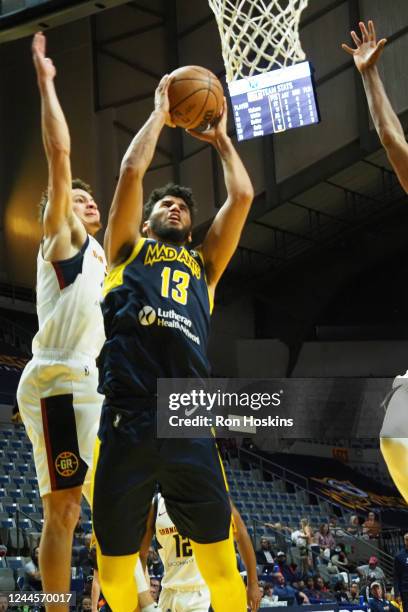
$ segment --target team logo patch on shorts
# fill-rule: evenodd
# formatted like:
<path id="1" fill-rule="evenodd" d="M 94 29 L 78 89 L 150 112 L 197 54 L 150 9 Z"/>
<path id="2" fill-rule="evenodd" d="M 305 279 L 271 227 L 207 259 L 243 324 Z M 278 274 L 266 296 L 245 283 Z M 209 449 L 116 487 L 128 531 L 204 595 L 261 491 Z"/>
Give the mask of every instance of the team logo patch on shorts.
<path id="1" fill-rule="evenodd" d="M 73 453 L 69 451 L 66 451 L 59 454 L 55 460 L 55 467 L 58 474 L 63 477 L 66 478 L 73 476 L 77 471 L 79 467 L 79 460 L 77 456 Z"/>

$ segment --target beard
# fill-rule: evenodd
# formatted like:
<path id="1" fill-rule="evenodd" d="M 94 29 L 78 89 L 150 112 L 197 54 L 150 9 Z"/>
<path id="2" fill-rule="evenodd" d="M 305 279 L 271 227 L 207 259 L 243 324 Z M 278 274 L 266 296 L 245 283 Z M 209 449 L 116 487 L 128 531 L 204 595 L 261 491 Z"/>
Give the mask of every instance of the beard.
<path id="1" fill-rule="evenodd" d="M 150 228 L 159 239 L 163 242 L 167 242 L 175 244 L 184 244 L 187 240 L 191 231 L 191 227 L 178 228 L 167 225 L 158 219 L 153 217 L 149 220 Z"/>

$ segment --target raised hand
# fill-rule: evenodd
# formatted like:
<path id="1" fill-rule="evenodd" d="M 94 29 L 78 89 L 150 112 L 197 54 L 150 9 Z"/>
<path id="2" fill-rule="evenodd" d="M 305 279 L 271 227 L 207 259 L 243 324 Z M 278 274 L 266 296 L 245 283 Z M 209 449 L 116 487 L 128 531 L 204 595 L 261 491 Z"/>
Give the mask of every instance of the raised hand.
<path id="1" fill-rule="evenodd" d="M 343 43 L 342 46 L 343 50 L 352 55 L 356 66 L 360 73 L 375 65 L 379 58 L 388 39 L 383 38 L 377 42 L 375 29 L 373 21 L 369 20 L 367 28 L 364 22 L 359 22 L 359 25 L 361 33 L 361 40 L 354 30 L 350 32 L 351 36 L 356 46 L 354 49 Z"/>
<path id="2" fill-rule="evenodd" d="M 45 58 L 46 48 L 46 39 L 42 32 L 37 32 L 33 38 L 32 47 L 33 60 L 37 75 L 39 80 L 53 80 L 56 75 L 56 69 L 51 59 L 46 57 Z"/>
<path id="3" fill-rule="evenodd" d="M 165 116 L 165 124 L 171 127 L 175 127 L 170 114 L 170 106 L 168 93 L 169 87 L 171 83 L 171 79 L 168 74 L 163 76 L 158 85 L 155 92 L 155 96 L 154 100 L 155 110 L 163 112 Z"/>
<path id="4" fill-rule="evenodd" d="M 215 145 L 219 139 L 227 136 L 227 104 L 225 96 L 223 105 L 220 113 L 213 126 L 207 130 L 202 132 L 192 129 L 185 130 L 191 135 L 201 140 Z"/>

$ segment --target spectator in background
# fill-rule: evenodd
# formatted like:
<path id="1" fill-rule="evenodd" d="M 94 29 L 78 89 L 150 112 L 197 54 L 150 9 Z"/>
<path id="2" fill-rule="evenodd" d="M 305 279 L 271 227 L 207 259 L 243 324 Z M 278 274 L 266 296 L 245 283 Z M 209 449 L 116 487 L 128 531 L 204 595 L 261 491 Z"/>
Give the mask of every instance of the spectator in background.
<path id="1" fill-rule="evenodd" d="M 399 604 L 402 604 L 404 612 L 408 612 L 408 532 L 404 536 L 404 548 L 394 557 L 394 592 L 396 600 Z"/>
<path id="2" fill-rule="evenodd" d="M 399 612 L 398 608 L 391 604 L 388 600 L 383 598 L 383 590 L 382 585 L 378 582 L 373 582 L 371 585 L 371 593 L 372 597 L 368 601 L 371 612 Z"/>
<path id="3" fill-rule="evenodd" d="M 378 565 L 378 559 L 374 556 L 370 556 L 368 565 L 365 565 L 357 567 L 357 572 L 361 578 L 361 584 L 362 588 L 370 587 L 374 581 L 379 582 L 385 586 L 385 575 L 382 569 Z"/>
<path id="4" fill-rule="evenodd" d="M 159 599 L 160 591 L 161 584 L 159 579 L 155 577 L 151 577 L 150 580 L 150 593 L 154 601 L 157 603 Z"/>
<path id="5" fill-rule="evenodd" d="M 273 587 L 271 584 L 267 583 L 262 587 L 263 593 L 262 598 L 260 604 L 260 608 L 273 606 L 277 600 L 277 596 L 273 594 Z"/>
<path id="6" fill-rule="evenodd" d="M 319 574 L 315 579 L 315 589 L 320 595 L 320 599 L 323 600 L 334 600 L 334 596 L 333 594 L 325 583 L 323 579 Z"/>
<path id="7" fill-rule="evenodd" d="M 357 537 L 361 536 L 362 534 L 362 528 L 360 524 L 359 519 L 357 515 L 351 515 L 349 520 L 349 524 L 346 530 L 347 534 Z"/>
<path id="8" fill-rule="evenodd" d="M 313 541 L 313 531 L 311 527 L 307 518 L 302 518 L 300 521 L 300 526 L 298 530 L 293 531 L 291 538 L 292 541 L 298 549 L 301 563 L 301 570 L 303 574 L 307 574 L 309 570 L 311 564 L 309 551 Z"/>
<path id="9" fill-rule="evenodd" d="M 151 576 L 162 576 L 164 571 L 164 567 L 159 555 L 152 545 L 149 549 L 146 562 L 148 574 Z"/>
<path id="10" fill-rule="evenodd" d="M 31 590 L 38 591 L 42 591 L 42 584 L 38 561 L 39 555 L 39 546 L 36 546 L 33 550 L 31 554 L 31 560 L 25 564 L 24 568 L 26 573 L 27 582 Z"/>
<path id="11" fill-rule="evenodd" d="M 276 583 L 273 589 L 273 595 L 276 595 L 280 601 L 289 601 L 289 605 L 291 603 L 308 604 L 309 600 L 307 596 L 304 592 L 298 590 L 291 586 L 286 584 L 285 578 L 280 574 L 276 574 Z"/>
<path id="12" fill-rule="evenodd" d="M 344 603 L 350 603 L 350 599 L 346 584 L 343 580 L 340 580 L 335 584 L 334 589 L 334 596 L 336 600 L 339 604 Z"/>
<path id="13" fill-rule="evenodd" d="M 288 539 L 293 531 L 288 527 L 283 525 L 279 522 L 274 523 L 264 523 L 265 527 L 269 528 L 274 530 L 275 545 L 277 550 L 282 550 L 286 555 L 288 551 L 288 546 L 289 544 Z M 284 535 L 286 531 L 287 535 Z"/>
<path id="14" fill-rule="evenodd" d="M 260 549 L 256 553 L 256 561 L 257 565 L 262 566 L 264 572 L 266 571 L 270 574 L 273 570 L 274 558 L 274 554 L 271 547 L 271 543 L 269 539 L 265 537 L 261 537 L 260 542 Z"/>
<path id="15" fill-rule="evenodd" d="M 363 524 L 363 536 L 370 539 L 377 539 L 379 536 L 381 530 L 381 526 L 378 520 L 377 520 L 374 512 L 370 511 L 366 519 Z"/>
<path id="16" fill-rule="evenodd" d="M 83 598 L 81 604 L 81 609 L 80 607 L 81 612 L 92 612 L 92 605 L 91 598 L 86 596 L 84 597 Z"/>
<path id="17" fill-rule="evenodd" d="M 287 583 L 291 584 L 298 579 L 297 573 L 293 569 L 287 562 L 285 553 L 283 551 L 279 551 L 276 556 L 275 563 L 273 570 L 274 574 L 282 574 L 284 577 Z"/>
<path id="18" fill-rule="evenodd" d="M 0 593 L 0 612 L 7 612 L 7 611 L 9 608 L 8 599 L 7 595 L 3 594 Z"/>
<path id="19" fill-rule="evenodd" d="M 327 523 L 320 524 L 319 530 L 315 534 L 314 538 L 314 542 L 320 547 L 322 553 L 327 549 L 332 550 L 335 548 L 336 544 L 335 540 L 331 532 Z"/>
<path id="20" fill-rule="evenodd" d="M 329 519 L 329 529 L 334 538 L 336 538 L 343 537 L 345 534 L 345 530 L 337 524 L 337 518 L 335 515 L 331 515 Z"/>
<path id="21" fill-rule="evenodd" d="M 341 546 L 337 546 L 334 550 L 334 554 L 331 557 L 331 563 L 341 572 L 347 571 L 351 571 L 353 568 Z"/>
<path id="22" fill-rule="evenodd" d="M 359 585 L 356 582 L 352 582 L 349 593 L 349 604 L 354 605 L 360 605 Z"/>

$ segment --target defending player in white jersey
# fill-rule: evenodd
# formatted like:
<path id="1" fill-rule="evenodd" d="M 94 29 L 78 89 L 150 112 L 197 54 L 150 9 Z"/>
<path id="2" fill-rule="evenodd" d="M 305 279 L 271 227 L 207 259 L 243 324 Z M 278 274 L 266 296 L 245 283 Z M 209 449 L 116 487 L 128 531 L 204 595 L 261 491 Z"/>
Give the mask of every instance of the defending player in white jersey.
<path id="1" fill-rule="evenodd" d="M 342 48 L 352 56 L 356 67 L 361 75 L 371 116 L 376 130 L 390 162 L 398 178 L 402 188 L 408 193 L 408 144 L 401 123 L 388 98 L 378 70 L 377 64 L 387 41 L 384 37 L 378 41 L 373 21 L 369 21 L 366 27 L 364 22 L 359 22 L 360 32 L 360 38 L 355 31 L 350 32 L 355 45 L 354 49 L 343 43 Z M 407 503 L 408 500 L 408 372 L 403 376 L 397 376 L 394 381 L 392 390 L 385 400 L 386 413 L 380 436 L 381 450 L 392 478 Z"/>
<path id="2" fill-rule="evenodd" d="M 103 249 L 92 236 L 100 229 L 100 216 L 89 187 L 80 181 L 72 181 L 70 162 L 70 140 L 68 128 L 53 85 L 56 71 L 52 61 L 45 57 L 45 36 L 38 32 L 33 39 L 32 52 L 41 96 L 43 141 L 49 169 L 48 188 L 42 211 L 43 236 L 38 255 L 37 282 L 37 304 L 39 330 L 33 341 L 33 358 L 25 368 L 18 389 L 18 401 L 21 415 L 32 444 L 40 492 L 43 499 L 45 521 L 41 541 L 39 562 L 44 592 L 69 592 L 73 530 L 79 518 L 82 488 L 90 484 L 89 470 L 99 421 L 102 398 L 97 392 L 97 374 L 95 362 L 104 340 L 104 330 L 100 305 L 101 289 L 106 267 Z M 56 605 L 46 605 L 49 611 L 56 609 Z M 57 610 L 68 610 L 68 606 L 59 606 Z"/>
<path id="3" fill-rule="evenodd" d="M 148 551 L 154 532 L 159 546 L 159 552 L 164 568 L 164 574 L 161 582 L 162 588 L 159 600 L 159 605 L 163 612 L 208 612 L 211 602 L 210 593 L 200 573 L 189 539 L 180 535 L 166 509 L 165 500 L 163 496 L 159 494 L 154 498 L 147 522 L 147 529 L 141 545 L 140 558 L 145 568 Z M 261 596 L 257 578 L 256 559 L 252 544 L 244 523 L 238 511 L 231 501 L 231 506 L 234 528 L 234 535 L 241 556 L 247 571 L 247 599 L 251 612 L 258 610 Z"/>

